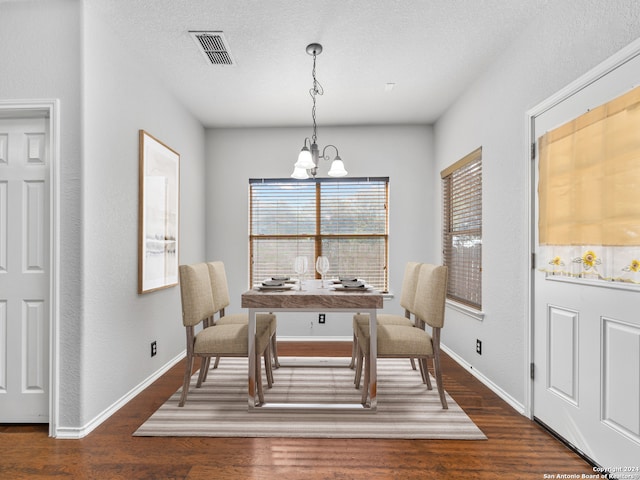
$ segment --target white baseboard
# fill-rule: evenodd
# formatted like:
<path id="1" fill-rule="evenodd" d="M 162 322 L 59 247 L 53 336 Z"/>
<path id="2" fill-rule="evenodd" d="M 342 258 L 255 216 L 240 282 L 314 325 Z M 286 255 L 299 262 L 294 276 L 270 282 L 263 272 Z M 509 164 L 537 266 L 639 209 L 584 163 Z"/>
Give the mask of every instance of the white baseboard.
<path id="1" fill-rule="evenodd" d="M 86 436 L 136 396 L 144 390 L 185 357 L 186 351 L 183 351 L 176 356 L 114 403 L 103 411 L 82 427 L 68 427 L 58 426 L 52 436 L 59 439 L 79 439 Z"/>
<path id="2" fill-rule="evenodd" d="M 515 399 L 508 393 L 466 362 L 464 359 L 448 348 L 444 345 L 441 345 L 441 350 L 445 352 L 449 356 L 472 375 L 490 389 L 519 413 L 526 416 L 525 413 L 525 408 L 523 404 Z"/>

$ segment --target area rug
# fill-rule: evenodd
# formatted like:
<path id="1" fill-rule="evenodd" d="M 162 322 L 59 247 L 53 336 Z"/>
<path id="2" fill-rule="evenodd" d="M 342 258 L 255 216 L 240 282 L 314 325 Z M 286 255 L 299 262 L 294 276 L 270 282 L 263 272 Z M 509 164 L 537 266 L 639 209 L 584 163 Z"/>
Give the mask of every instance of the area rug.
<path id="1" fill-rule="evenodd" d="M 447 393 L 448 410 L 442 409 L 437 390 L 430 390 L 422 383 L 419 371 L 413 371 L 407 359 L 378 359 L 378 407 L 375 413 L 247 411 L 247 359 L 223 358 L 218 368 L 210 370 L 207 380 L 200 388 L 195 388 L 197 374 L 192 377 L 187 401 L 184 407 L 177 407 L 181 389 L 169 398 L 133 435 L 140 436 L 262 437 L 421 439 L 454 439 L 479 440 L 487 438 Z M 274 370 L 274 384 L 272 389 L 265 389 L 266 402 L 325 403 L 358 403 L 362 390 L 356 390 L 353 385 L 354 371 L 348 368 L 349 358 L 282 357 L 282 368 Z"/>

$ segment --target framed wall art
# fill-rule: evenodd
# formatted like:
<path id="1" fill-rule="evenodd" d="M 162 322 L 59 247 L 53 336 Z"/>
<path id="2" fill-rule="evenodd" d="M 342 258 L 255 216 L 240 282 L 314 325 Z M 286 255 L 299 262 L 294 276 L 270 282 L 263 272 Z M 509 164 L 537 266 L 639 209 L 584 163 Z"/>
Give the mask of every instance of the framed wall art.
<path id="1" fill-rule="evenodd" d="M 179 171 L 180 155 L 175 151 L 143 130 L 139 130 L 139 216 L 138 293 L 145 293 L 178 285 L 179 205 Z"/>

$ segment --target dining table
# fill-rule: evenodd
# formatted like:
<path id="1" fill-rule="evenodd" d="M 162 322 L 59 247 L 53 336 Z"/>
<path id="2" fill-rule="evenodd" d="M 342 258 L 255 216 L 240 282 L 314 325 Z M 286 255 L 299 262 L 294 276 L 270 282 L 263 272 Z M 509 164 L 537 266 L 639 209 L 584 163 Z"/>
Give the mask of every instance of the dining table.
<path id="1" fill-rule="evenodd" d="M 346 288 L 341 284 L 313 279 L 294 284 L 286 284 L 279 288 L 275 286 L 255 286 L 241 295 L 241 307 L 248 309 L 248 358 L 255 358 L 255 350 L 256 314 L 263 312 L 348 312 L 368 314 L 370 325 L 370 378 L 367 402 L 361 403 L 269 403 L 265 394 L 265 401 L 261 403 L 256 399 L 256 362 L 248 361 L 248 406 L 250 411 L 296 410 L 315 411 L 322 410 L 375 412 L 377 408 L 377 310 L 383 308 L 383 294 L 368 286 L 361 288 Z"/>

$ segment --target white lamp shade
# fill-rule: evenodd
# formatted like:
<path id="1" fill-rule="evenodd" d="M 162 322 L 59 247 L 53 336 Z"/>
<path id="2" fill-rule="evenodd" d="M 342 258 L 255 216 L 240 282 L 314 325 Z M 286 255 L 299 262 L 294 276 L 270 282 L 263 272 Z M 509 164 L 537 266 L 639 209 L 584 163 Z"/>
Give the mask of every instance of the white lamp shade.
<path id="1" fill-rule="evenodd" d="M 293 173 L 291 175 L 292 178 L 296 179 L 300 179 L 300 180 L 309 178 L 308 174 L 306 169 L 295 166 L 294 169 Z"/>
<path id="2" fill-rule="evenodd" d="M 299 154 L 298 159 L 295 165 L 296 168 L 309 169 L 315 168 L 316 166 L 313 161 L 311 153 L 305 145 Z"/>
<path id="3" fill-rule="evenodd" d="M 348 173 L 345 168 L 342 160 L 334 160 L 331 165 L 331 167 L 328 173 L 329 176 L 334 177 L 339 177 L 346 176 Z"/>

